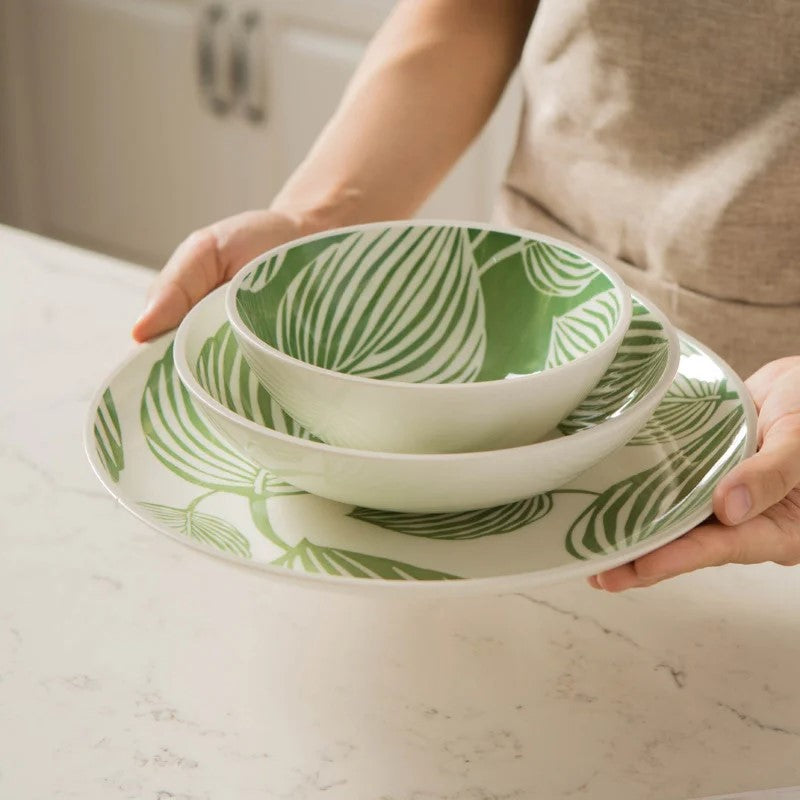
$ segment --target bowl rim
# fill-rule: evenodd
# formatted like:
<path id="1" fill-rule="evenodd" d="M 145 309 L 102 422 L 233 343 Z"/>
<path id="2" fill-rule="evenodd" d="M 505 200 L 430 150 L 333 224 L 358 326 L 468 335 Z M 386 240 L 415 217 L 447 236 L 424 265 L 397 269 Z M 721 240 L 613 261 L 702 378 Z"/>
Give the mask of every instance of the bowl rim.
<path id="1" fill-rule="evenodd" d="M 525 229 L 458 220 L 426 219 L 413 219 L 366 223 L 328 229 L 307 235 L 267 250 L 246 264 L 229 282 L 225 295 L 226 314 L 236 336 L 268 357 L 282 362 L 293 369 L 365 386 L 386 387 L 398 391 L 478 392 L 504 385 L 544 381 L 545 377 L 577 370 L 593 359 L 598 358 L 613 348 L 615 353 L 632 319 L 632 305 L 630 289 L 615 270 L 596 256 L 563 240 Z M 438 226 L 472 228 L 517 236 L 532 241 L 538 241 L 567 250 L 587 261 L 609 279 L 620 301 L 620 312 L 615 325 L 600 345 L 566 363 L 534 372 L 486 381 L 451 383 L 413 382 L 364 377 L 314 365 L 287 354 L 258 337 L 246 324 L 239 313 L 236 298 L 241 285 L 253 270 L 268 257 L 280 254 L 294 247 L 332 235 L 393 226 L 417 227 Z"/>
<path id="2" fill-rule="evenodd" d="M 191 367 L 187 353 L 189 335 L 200 315 L 200 310 L 227 290 L 222 286 L 213 291 L 199 302 L 180 323 L 173 342 L 173 362 L 180 381 L 192 395 L 208 410 L 258 435 L 276 439 L 308 451 L 376 461 L 414 462 L 422 464 L 441 462 L 490 460 L 515 453 L 519 458 L 531 452 L 546 456 L 550 450 L 555 455 L 565 439 L 575 442 L 586 442 L 601 429 L 606 432 L 627 422 L 629 415 L 642 408 L 649 397 L 658 396 L 660 400 L 673 381 L 678 370 L 681 355 L 679 338 L 675 328 L 661 309 L 648 299 L 633 295 L 661 324 L 668 346 L 668 357 L 660 378 L 643 397 L 639 403 L 624 409 L 615 416 L 564 437 L 507 448 L 453 453 L 411 453 L 367 450 L 333 445 L 306 439 L 259 424 L 233 411 L 215 399 L 200 385 Z"/>

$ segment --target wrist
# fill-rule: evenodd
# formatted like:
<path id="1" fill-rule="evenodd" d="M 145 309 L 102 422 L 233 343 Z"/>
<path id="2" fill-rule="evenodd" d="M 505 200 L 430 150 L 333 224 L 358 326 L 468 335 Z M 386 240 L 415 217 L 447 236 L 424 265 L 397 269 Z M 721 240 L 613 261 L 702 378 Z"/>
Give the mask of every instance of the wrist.
<path id="1" fill-rule="evenodd" d="M 309 235 L 330 229 L 370 221 L 367 215 L 363 213 L 362 206 L 363 194 L 360 189 L 350 186 L 340 186 L 324 192 L 302 191 L 303 199 L 297 199 L 295 195 L 301 193 L 293 191 L 291 182 L 276 196 L 269 209 L 284 217 L 295 229 L 298 237 Z"/>

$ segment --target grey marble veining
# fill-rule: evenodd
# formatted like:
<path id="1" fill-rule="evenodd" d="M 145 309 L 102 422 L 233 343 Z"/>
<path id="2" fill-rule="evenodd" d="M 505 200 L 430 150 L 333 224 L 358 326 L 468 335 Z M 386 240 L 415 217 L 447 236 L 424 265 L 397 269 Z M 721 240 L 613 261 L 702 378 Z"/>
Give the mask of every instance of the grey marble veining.
<path id="1" fill-rule="evenodd" d="M 771 566 L 713 569 L 641 592 L 615 596 L 598 594 L 580 582 L 515 595 L 407 603 L 296 588 L 200 555 L 152 532 L 105 496 L 84 460 L 80 436 L 87 403 L 99 383 L 130 349 L 127 327 L 140 307 L 151 273 L 55 243 L 0 228 L 0 323 L 3 384 L 0 400 L 0 798 L 107 800 L 491 800 L 586 798 L 599 800 L 691 798 L 800 783 L 800 570 Z"/>

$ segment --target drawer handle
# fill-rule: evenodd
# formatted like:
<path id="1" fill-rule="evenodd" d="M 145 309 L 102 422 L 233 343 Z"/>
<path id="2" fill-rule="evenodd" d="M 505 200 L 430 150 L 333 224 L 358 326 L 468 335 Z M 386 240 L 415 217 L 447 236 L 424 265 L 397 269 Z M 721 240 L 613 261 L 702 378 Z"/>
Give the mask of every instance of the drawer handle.
<path id="1" fill-rule="evenodd" d="M 243 115 L 252 123 L 262 123 L 266 118 L 264 54 L 261 17 L 257 11 L 249 10 L 240 15 L 237 25 L 233 50 L 232 79 L 235 94 Z"/>
<path id="2" fill-rule="evenodd" d="M 201 95 L 208 107 L 218 116 L 224 116 L 230 110 L 232 103 L 231 90 L 229 77 L 220 68 L 220 60 L 219 50 L 221 37 L 224 33 L 224 25 L 227 15 L 226 9 L 219 4 L 212 4 L 201 11 L 199 23 L 197 51 L 197 61 L 198 81 Z"/>

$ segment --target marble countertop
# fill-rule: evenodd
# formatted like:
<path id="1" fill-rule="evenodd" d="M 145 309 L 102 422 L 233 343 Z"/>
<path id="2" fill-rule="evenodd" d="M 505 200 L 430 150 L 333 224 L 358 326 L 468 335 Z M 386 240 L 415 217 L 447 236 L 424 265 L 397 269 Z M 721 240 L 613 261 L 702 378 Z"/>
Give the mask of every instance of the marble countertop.
<path id="1" fill-rule="evenodd" d="M 528 594 L 410 602 L 294 588 L 214 560 L 156 534 L 114 504 L 94 478 L 83 454 L 81 432 L 88 402 L 98 384 L 132 347 L 127 334 L 153 273 L 74 248 L 0 228 L 0 307 L 2 383 L 0 410 L 0 797 L 18 800 L 272 800 L 491 800 L 577 798 L 600 800 L 689 798 L 800 783 L 800 570 L 767 565 L 709 570 L 642 591 L 610 597 L 575 581 Z"/>

